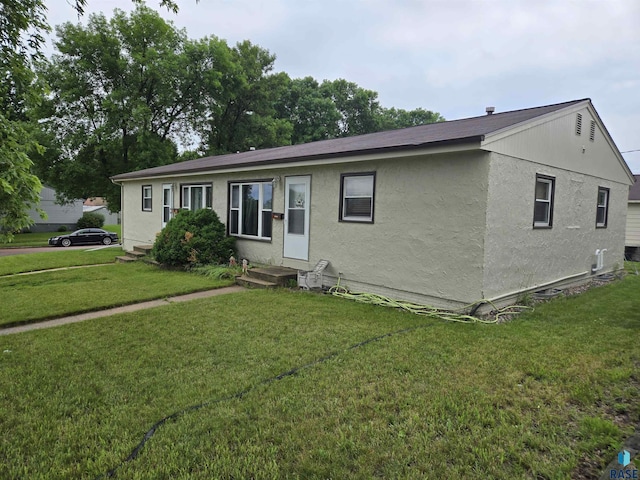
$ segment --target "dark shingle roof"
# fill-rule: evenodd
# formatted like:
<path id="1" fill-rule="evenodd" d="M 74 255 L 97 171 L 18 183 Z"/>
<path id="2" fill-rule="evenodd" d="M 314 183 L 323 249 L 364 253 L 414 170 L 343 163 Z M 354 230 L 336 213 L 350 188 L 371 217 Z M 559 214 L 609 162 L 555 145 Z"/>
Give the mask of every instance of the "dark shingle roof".
<path id="1" fill-rule="evenodd" d="M 630 187 L 629 198 L 627 198 L 631 201 L 640 201 L 640 175 L 634 175 L 635 180 L 635 184 L 634 184 Z"/>
<path id="2" fill-rule="evenodd" d="M 130 179 L 177 174 L 185 174 L 239 167 L 285 163 L 289 162 L 358 155 L 397 150 L 422 148 L 453 143 L 478 142 L 487 134 L 501 130 L 588 100 L 584 99 L 556 104 L 464 119 L 424 125 L 357 136 L 319 141 L 303 144 L 208 157 L 117 175 L 111 178 L 117 181 Z"/>

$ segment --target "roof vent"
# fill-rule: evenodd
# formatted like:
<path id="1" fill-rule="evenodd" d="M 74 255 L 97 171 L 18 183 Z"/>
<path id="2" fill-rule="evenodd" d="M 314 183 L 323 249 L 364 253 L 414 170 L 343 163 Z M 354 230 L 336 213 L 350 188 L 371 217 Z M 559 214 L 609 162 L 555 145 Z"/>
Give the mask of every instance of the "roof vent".
<path id="1" fill-rule="evenodd" d="M 495 111 L 495 107 L 491 106 L 487 107 L 486 108 L 486 114 L 488 115 L 492 115 Z"/>
<path id="2" fill-rule="evenodd" d="M 581 113 L 577 113 L 576 116 L 576 126 L 575 131 L 576 135 L 581 135 L 582 121 L 582 115 Z"/>

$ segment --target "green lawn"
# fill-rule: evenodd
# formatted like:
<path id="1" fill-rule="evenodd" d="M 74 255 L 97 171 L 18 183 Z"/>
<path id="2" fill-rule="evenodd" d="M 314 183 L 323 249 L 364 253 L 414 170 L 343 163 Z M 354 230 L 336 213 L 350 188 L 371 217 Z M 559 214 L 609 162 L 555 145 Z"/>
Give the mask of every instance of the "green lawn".
<path id="1" fill-rule="evenodd" d="M 118 247 L 103 248 L 90 246 L 85 250 L 70 250 L 62 248 L 58 251 L 53 252 L 33 253 L 0 257 L 0 277 L 6 275 L 74 266 L 113 263 L 117 256 L 123 255 L 122 249 Z"/>
<path id="2" fill-rule="evenodd" d="M 0 337 L 0 400 L 3 407 L 0 423 L 1 478 L 96 478 L 121 464 L 155 423 L 169 415 L 208 401 L 205 407 L 188 411 L 161 424 L 137 456 L 117 469 L 117 479 L 298 478 L 302 479 L 437 478 L 594 478 L 613 457 L 640 419 L 640 314 L 640 276 L 629 275 L 624 281 L 594 289 L 580 296 L 554 300 L 503 325 L 453 324 L 327 296 L 285 291 L 248 291 L 38 331 Z M 403 331 L 354 348 L 349 347 L 378 336 Z M 305 364 L 309 366 L 277 379 L 278 375 Z"/>
<path id="3" fill-rule="evenodd" d="M 0 243 L 0 248 L 7 247 L 25 247 L 44 246 L 48 245 L 48 239 L 55 236 L 71 233 L 71 231 L 65 232 L 54 232 L 32 233 L 27 233 L 15 234 L 11 243 L 5 244 Z M 102 227 L 105 230 L 114 232 L 118 234 L 121 239 L 121 225 L 106 225 Z"/>
<path id="4" fill-rule="evenodd" d="M 46 319 L 160 298 L 230 285 L 234 280 L 218 280 L 185 272 L 169 272 L 152 265 L 137 262 L 132 264 L 115 264 L 91 268 L 45 272 L 23 276 L 0 277 L 0 296 L 3 300 L 0 312 L 0 326 L 18 325 Z"/>

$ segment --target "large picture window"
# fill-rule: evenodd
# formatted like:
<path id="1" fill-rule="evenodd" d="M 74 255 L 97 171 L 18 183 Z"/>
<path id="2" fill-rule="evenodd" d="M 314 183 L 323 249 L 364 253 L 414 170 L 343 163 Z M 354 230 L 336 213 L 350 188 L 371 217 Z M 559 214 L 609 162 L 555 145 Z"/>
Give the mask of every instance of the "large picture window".
<path id="1" fill-rule="evenodd" d="M 536 178 L 534 216 L 533 228 L 551 228 L 553 217 L 553 208 L 554 194 L 555 178 L 542 175 L 537 175 Z"/>
<path id="2" fill-rule="evenodd" d="M 361 222 L 373 223 L 374 217 L 374 205 L 375 175 L 374 171 L 369 173 L 347 174 L 341 174 L 341 195 L 340 212 L 339 217 L 340 221 Z"/>
<path id="3" fill-rule="evenodd" d="M 200 185 L 182 185 L 182 208 L 191 210 L 193 211 L 204 208 L 212 208 L 212 184 L 204 184 Z"/>
<path id="4" fill-rule="evenodd" d="M 604 187 L 599 187 L 598 190 L 597 204 L 596 227 L 599 228 L 606 228 L 607 226 L 608 213 L 609 193 L 609 189 Z"/>
<path id="5" fill-rule="evenodd" d="M 152 211 L 152 186 L 150 185 L 143 185 L 142 188 L 142 210 L 145 211 Z"/>
<path id="6" fill-rule="evenodd" d="M 253 237 L 264 239 L 271 239 L 272 225 L 273 188 L 271 181 L 266 182 L 236 183 L 230 184 L 229 219 L 229 235 Z"/>

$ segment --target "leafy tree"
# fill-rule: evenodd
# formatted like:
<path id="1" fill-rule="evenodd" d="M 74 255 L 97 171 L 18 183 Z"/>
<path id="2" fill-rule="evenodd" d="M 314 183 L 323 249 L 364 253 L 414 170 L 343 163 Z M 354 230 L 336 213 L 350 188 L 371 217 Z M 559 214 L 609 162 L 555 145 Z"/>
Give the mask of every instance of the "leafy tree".
<path id="1" fill-rule="evenodd" d="M 381 130 L 387 130 L 411 127 L 426 124 L 444 121 L 444 118 L 438 113 L 419 108 L 409 111 L 401 109 L 392 108 L 388 109 L 382 107 L 380 114 L 380 126 Z"/>
<path id="2" fill-rule="evenodd" d="M 35 76 L 31 68 L 33 62 L 37 60 L 44 40 L 42 35 L 48 28 L 45 17 L 46 8 L 42 0 L 25 0 L 18 2 L 2 2 L 0 10 L 0 73 L 2 80 L 0 84 L 0 242 L 11 241 L 14 231 L 31 225 L 32 221 L 28 214 L 30 208 L 37 206 L 42 185 L 39 180 L 31 171 L 32 163 L 30 155 L 42 149 L 35 139 L 33 131 L 28 122 L 27 109 L 37 103 L 41 94 L 41 88 L 35 81 Z"/>
<path id="3" fill-rule="evenodd" d="M 334 138 L 340 133 L 338 123 L 342 117 L 335 104 L 333 99 L 323 94 L 317 81 L 312 76 L 303 78 L 291 80 L 289 87 L 281 96 L 276 107 L 279 116 L 290 121 L 292 126 L 291 144 L 297 144 Z"/>
<path id="4" fill-rule="evenodd" d="M 157 261 L 165 265 L 175 267 L 192 266 L 200 264 L 221 264 L 226 262 L 229 257 L 235 254 L 235 238 L 226 236 L 225 228 L 214 211 L 209 209 L 200 209 L 196 211 L 182 210 L 170 220 L 164 229 L 158 234 L 151 253 Z"/>
<path id="5" fill-rule="evenodd" d="M 377 98 L 378 94 L 375 91 L 363 89 L 353 82 L 349 82 L 343 79 L 339 79 L 334 81 L 324 81 L 320 87 L 323 96 L 332 100 L 341 116 L 338 122 L 338 136 L 343 137 L 357 135 L 379 131 L 379 126 L 378 115 L 380 108 Z"/>
<path id="6" fill-rule="evenodd" d="M 220 84 L 208 92 L 209 104 L 206 123 L 201 128 L 203 143 L 203 149 L 206 154 L 217 154 L 248 150 L 252 147 L 261 148 L 290 144 L 292 127 L 288 120 L 276 117 L 275 102 L 288 86 L 289 78 L 285 73 L 271 74 L 275 57 L 266 50 L 245 40 L 229 50 L 231 63 L 229 73 L 220 79 Z"/>
<path id="7" fill-rule="evenodd" d="M 333 81 L 324 80 L 320 85 L 312 76 L 301 79 L 291 80 L 288 88 L 277 104 L 277 114 L 291 122 L 293 129 L 291 140 L 293 144 L 339 137 L 344 137 L 425 124 L 445 120 L 439 114 L 419 108 L 409 111 L 394 108 L 386 109 L 379 105 L 377 92 L 359 87 L 357 84 L 341 79 Z"/>
<path id="8" fill-rule="evenodd" d="M 47 9 L 44 0 L 3 0 L 0 5 L 0 73 L 2 80 L 0 84 L 0 242 L 11 241 L 14 231 L 25 227 L 32 223 L 27 211 L 39 203 L 39 195 L 42 185 L 39 179 L 32 172 L 32 157 L 43 153 L 44 149 L 38 142 L 39 134 L 30 122 L 27 112 L 38 105 L 43 93 L 42 87 L 36 80 L 33 67 L 34 62 L 41 58 L 41 48 L 44 42 L 43 34 L 50 30 L 45 16 Z M 176 13 L 178 9 L 175 0 L 160 0 L 159 4 Z M 75 0 L 75 8 L 81 16 L 87 0 Z M 137 3 L 143 3 L 143 0 L 132 0 Z"/>
<path id="9" fill-rule="evenodd" d="M 191 135 L 194 115 L 201 111 L 200 100 L 209 76 L 210 58 L 187 39 L 185 32 L 165 21 L 153 10 L 140 6 L 129 16 L 117 10 L 109 21 L 102 14 L 90 16 L 86 27 L 67 23 L 57 28 L 57 53 L 40 71 L 52 90 L 44 127 L 57 147 L 38 161 L 38 170 L 46 181 L 56 188 L 66 199 L 104 196 L 114 210 L 120 205 L 120 188 L 110 182 L 109 177 L 116 174 L 171 163 L 177 159 L 176 141 Z"/>

